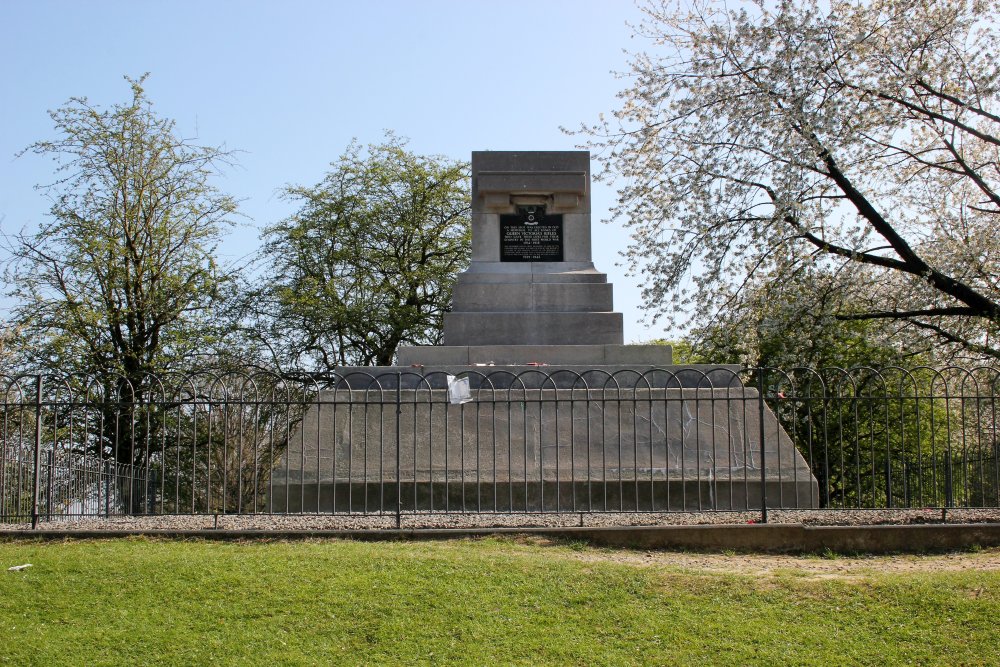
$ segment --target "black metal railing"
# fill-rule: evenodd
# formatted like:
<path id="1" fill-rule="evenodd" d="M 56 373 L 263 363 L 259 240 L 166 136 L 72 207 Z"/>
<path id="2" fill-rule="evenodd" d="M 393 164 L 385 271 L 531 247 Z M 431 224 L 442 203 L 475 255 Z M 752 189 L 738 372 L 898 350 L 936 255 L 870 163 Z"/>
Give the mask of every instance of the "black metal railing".
<path id="1" fill-rule="evenodd" d="M 151 378 L 135 386 L 114 378 L 26 376 L 6 379 L 0 387 L 0 522 L 19 522 L 116 515 L 301 513 L 338 514 L 597 512 L 761 511 L 765 520 L 767 508 L 854 509 L 1000 507 L 1000 445 L 997 438 L 996 369 L 745 369 L 741 372 L 671 368 L 619 372 L 530 369 L 520 372 L 483 368 L 454 377 L 441 372 L 357 370 L 330 376 L 305 378 L 267 372 Z"/>

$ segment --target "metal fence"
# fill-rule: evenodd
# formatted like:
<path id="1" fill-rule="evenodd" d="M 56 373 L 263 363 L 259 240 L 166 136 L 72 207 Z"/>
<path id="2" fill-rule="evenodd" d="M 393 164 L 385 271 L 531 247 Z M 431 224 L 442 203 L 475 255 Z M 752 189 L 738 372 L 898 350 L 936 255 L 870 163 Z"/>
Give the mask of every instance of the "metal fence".
<path id="1" fill-rule="evenodd" d="M 91 516 L 178 514 L 329 513 L 334 514 L 604 512 L 736 511 L 775 508 L 842 509 L 1000 507 L 1000 445 L 997 438 L 997 369 L 746 369 L 741 372 L 664 369 L 616 372 L 531 369 L 521 372 L 484 368 L 454 377 L 444 373 L 355 371 L 303 380 L 266 372 L 148 378 L 135 386 L 115 378 L 8 377 L 0 387 L 0 522 L 20 522 Z"/>

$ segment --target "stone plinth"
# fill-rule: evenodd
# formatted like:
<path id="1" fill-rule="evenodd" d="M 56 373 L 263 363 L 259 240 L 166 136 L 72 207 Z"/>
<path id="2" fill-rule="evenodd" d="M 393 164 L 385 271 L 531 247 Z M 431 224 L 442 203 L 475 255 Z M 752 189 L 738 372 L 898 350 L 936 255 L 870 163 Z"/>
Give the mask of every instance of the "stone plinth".
<path id="1" fill-rule="evenodd" d="M 479 388 L 474 404 L 450 405 L 445 390 L 346 390 L 321 392 L 285 455 L 285 464 L 273 475 L 272 512 L 395 510 L 397 479 L 402 510 L 557 511 L 599 511 L 734 510 L 760 507 L 762 483 L 767 485 L 769 507 L 815 507 L 819 498 L 816 482 L 799 453 L 753 389 L 652 389 L 635 387 L 627 390 L 585 389 L 510 389 L 500 392 Z M 765 444 L 761 448 L 761 415 Z"/>

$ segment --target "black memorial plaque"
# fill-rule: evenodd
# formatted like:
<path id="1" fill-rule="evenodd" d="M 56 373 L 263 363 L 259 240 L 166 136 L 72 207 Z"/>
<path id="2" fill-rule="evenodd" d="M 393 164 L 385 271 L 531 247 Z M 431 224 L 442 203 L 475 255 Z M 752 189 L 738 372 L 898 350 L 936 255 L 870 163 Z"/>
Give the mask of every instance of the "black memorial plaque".
<path id="1" fill-rule="evenodd" d="M 515 215 L 500 215 L 500 261 L 505 262 L 531 262 L 535 261 L 554 262 L 563 262 L 562 215 L 545 215 L 541 213 L 522 211 Z"/>

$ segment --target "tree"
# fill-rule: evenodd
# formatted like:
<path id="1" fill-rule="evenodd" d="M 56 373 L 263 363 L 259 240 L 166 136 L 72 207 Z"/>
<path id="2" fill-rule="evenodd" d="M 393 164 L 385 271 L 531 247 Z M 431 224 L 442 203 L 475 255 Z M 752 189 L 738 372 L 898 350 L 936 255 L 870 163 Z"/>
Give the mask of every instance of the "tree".
<path id="1" fill-rule="evenodd" d="M 58 181 L 39 187 L 51 199 L 50 218 L 36 233 L 20 233 L 9 242 L 12 261 L 7 270 L 9 293 L 17 302 L 10 327 L 17 332 L 20 367 L 60 374 L 81 374 L 103 387 L 104 404 L 91 427 L 99 437 L 89 447 L 131 465 L 140 454 L 141 442 L 157 425 L 134 425 L 134 411 L 149 393 L 152 377 L 166 372 L 192 369 L 195 358 L 216 359 L 225 327 L 215 316 L 231 285 L 232 273 L 220 270 L 212 254 L 223 229 L 237 213 L 236 201 L 215 189 L 210 182 L 219 167 L 230 163 L 231 154 L 219 148 L 199 146 L 176 135 L 174 122 L 156 115 L 142 88 L 146 77 L 130 81 L 132 101 L 102 109 L 79 97 L 50 113 L 58 137 L 33 144 L 23 151 L 52 157 L 57 163 Z"/>
<path id="2" fill-rule="evenodd" d="M 40 188 L 51 199 L 50 218 L 36 233 L 15 236 L 10 250 L 14 260 L 8 269 L 9 295 L 18 301 L 12 322 L 20 329 L 25 363 L 36 368 L 101 376 L 120 375 L 138 388 L 146 374 L 186 368 L 194 356 L 212 353 L 221 331 L 212 316 L 225 292 L 230 275 L 218 268 L 212 252 L 237 210 L 236 202 L 209 184 L 218 167 L 229 163 L 231 154 L 219 148 L 203 147 L 176 136 L 174 122 L 157 116 L 143 90 L 144 77 L 130 81 L 132 101 L 103 110 L 82 98 L 72 98 L 65 106 L 50 113 L 58 138 L 34 143 L 24 151 L 53 157 L 61 178 Z"/>
<path id="3" fill-rule="evenodd" d="M 742 287 L 743 295 L 730 308 L 711 319 L 698 320 L 693 324 L 688 339 L 695 354 L 705 363 L 741 363 L 748 367 L 767 367 L 789 369 L 794 367 L 829 368 L 912 366 L 935 362 L 934 348 L 916 344 L 878 320 L 838 319 L 834 313 L 853 310 L 850 299 L 857 298 L 867 290 L 866 284 L 841 285 L 836 274 L 819 266 L 812 266 L 785 279 L 759 281 Z"/>
<path id="4" fill-rule="evenodd" d="M 271 486 L 280 483 L 271 476 L 287 449 L 289 438 L 297 432 L 309 406 L 316 400 L 315 387 L 311 382 L 300 383 L 288 382 L 274 372 L 252 370 L 189 377 L 179 386 L 164 386 L 159 400 L 150 409 L 160 411 L 167 437 L 151 445 L 152 474 L 146 476 L 154 481 L 144 492 L 162 512 L 258 512 L 267 506 Z"/>
<path id="5" fill-rule="evenodd" d="M 265 230 L 264 257 L 272 267 L 253 299 L 277 360 L 284 365 L 310 366 L 325 370 L 346 365 L 390 365 L 400 344 L 434 344 L 440 340 L 443 315 L 450 307 L 452 287 L 457 273 L 467 266 L 470 250 L 469 165 L 437 156 L 418 156 L 406 150 L 406 142 L 389 133 L 382 144 L 368 146 L 366 152 L 354 141 L 321 182 L 312 187 L 288 186 L 285 196 L 302 203 L 295 215 Z"/>
<path id="6" fill-rule="evenodd" d="M 745 387 L 762 387 L 768 404 L 807 462 L 819 483 L 820 505 L 827 507 L 913 506 L 990 503 L 996 495 L 997 456 L 992 436 L 995 372 L 943 366 L 932 348 L 912 347 L 877 319 L 837 319 L 830 312 L 850 308 L 850 304 L 829 302 L 852 297 L 851 293 L 837 288 L 836 276 L 813 267 L 789 280 L 773 281 L 765 290 L 750 286 L 736 307 L 691 330 L 691 338 L 678 348 L 690 358 L 705 363 L 741 362 L 750 368 L 743 377 Z"/>
<path id="7" fill-rule="evenodd" d="M 644 297 L 651 310 L 672 319 L 694 306 L 709 319 L 743 304 L 761 289 L 771 299 L 789 298 L 780 287 L 820 271 L 830 282 L 811 295 L 837 296 L 798 305 L 841 321 L 870 321 L 896 326 L 894 334 L 935 340 L 981 358 L 1000 358 L 1000 246 L 995 230 L 1000 222 L 1000 34 L 997 4 L 975 0 L 896 0 L 748 3 L 734 12 L 715 2 L 697 0 L 685 11 L 665 2 L 648 4 L 640 33 L 654 41 L 655 49 L 632 58 L 632 82 L 613 118 L 585 128 L 605 165 L 604 178 L 623 177 L 614 216 L 632 227 L 631 264 L 646 275 Z"/>
<path id="8" fill-rule="evenodd" d="M 824 507 L 903 505 L 943 502 L 948 497 L 945 471 L 969 469 L 968 464 L 944 457 L 951 424 L 957 442 L 963 439 L 957 427 L 965 421 L 951 409 L 955 406 L 940 398 L 943 383 L 960 384 L 946 374 L 938 375 L 926 366 L 935 362 L 933 349 L 915 346 L 877 320 L 838 320 L 833 313 L 852 308 L 848 300 L 865 291 L 866 285 L 839 285 L 836 274 L 816 264 L 786 278 L 756 281 L 742 287 L 744 294 L 728 310 L 692 326 L 686 355 L 702 363 L 742 363 L 749 369 L 742 378 L 745 386 L 763 388 L 768 404 L 812 470 L 819 484 L 820 497 L 816 500 Z M 964 387 L 971 400 L 972 388 Z"/>

